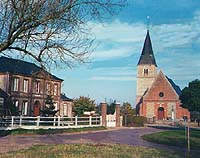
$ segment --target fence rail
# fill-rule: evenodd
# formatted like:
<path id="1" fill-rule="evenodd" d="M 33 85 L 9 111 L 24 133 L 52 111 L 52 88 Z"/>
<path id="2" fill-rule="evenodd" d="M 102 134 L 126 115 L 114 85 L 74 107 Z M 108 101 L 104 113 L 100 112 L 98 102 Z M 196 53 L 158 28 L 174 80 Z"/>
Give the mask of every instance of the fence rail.
<path id="1" fill-rule="evenodd" d="M 41 116 L 34 117 L 16 116 L 12 116 L 10 117 L 0 118 L 0 127 L 5 128 L 13 129 L 17 128 L 32 129 L 36 129 L 41 128 L 45 129 L 52 128 L 70 128 L 89 127 L 102 126 L 102 117 L 91 117 L 93 116 L 85 117 L 77 117 L 79 116 L 71 117 L 62 117 L 58 116 L 52 117 L 39 117 Z"/>

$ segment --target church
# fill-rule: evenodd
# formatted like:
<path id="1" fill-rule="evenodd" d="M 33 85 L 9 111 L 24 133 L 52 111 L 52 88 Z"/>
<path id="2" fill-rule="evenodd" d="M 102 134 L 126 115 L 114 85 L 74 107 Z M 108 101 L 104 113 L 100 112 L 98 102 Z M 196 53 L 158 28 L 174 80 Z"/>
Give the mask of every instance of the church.
<path id="1" fill-rule="evenodd" d="M 181 94 L 181 90 L 180 87 L 175 84 L 172 79 L 171 79 L 164 74 L 161 70 L 157 73 L 157 66 L 153 51 L 150 37 L 149 30 L 147 30 L 147 32 L 142 52 L 137 65 L 137 79 L 136 102 L 136 110 L 138 115 L 147 117 L 147 119 L 158 120 L 182 120 L 184 116 L 190 119 L 190 114 L 188 110 L 181 107 L 181 102 L 179 99 L 179 95 Z"/>

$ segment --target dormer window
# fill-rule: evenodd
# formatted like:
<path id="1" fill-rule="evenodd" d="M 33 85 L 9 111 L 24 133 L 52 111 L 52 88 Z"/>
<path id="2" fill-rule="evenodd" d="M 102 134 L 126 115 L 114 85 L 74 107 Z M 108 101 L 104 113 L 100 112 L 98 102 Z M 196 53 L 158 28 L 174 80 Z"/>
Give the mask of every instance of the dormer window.
<path id="1" fill-rule="evenodd" d="M 144 76 L 148 76 L 148 69 L 144 69 Z"/>

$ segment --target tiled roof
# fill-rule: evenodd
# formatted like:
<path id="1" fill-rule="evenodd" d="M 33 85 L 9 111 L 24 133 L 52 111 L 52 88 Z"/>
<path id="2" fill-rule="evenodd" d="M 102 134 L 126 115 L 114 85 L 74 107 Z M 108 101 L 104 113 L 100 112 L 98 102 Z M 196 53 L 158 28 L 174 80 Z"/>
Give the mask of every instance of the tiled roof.
<path id="1" fill-rule="evenodd" d="M 180 96 L 180 95 L 182 92 L 179 86 L 174 83 L 173 80 L 166 76 L 166 77 L 170 83 L 173 88 L 179 96 Z"/>
<path id="2" fill-rule="evenodd" d="M 61 99 L 64 101 L 73 101 L 73 99 L 69 98 L 64 94 L 61 94 Z"/>
<path id="3" fill-rule="evenodd" d="M 42 70 L 41 68 L 33 63 L 28 62 L 21 60 L 9 58 L 1 56 L 0 59 L 0 73 L 4 73 L 8 72 L 8 73 L 24 75 L 29 76 L 33 75 L 33 74 Z M 51 74 L 50 73 L 51 78 L 57 80 L 63 81 L 63 80 Z"/>
<path id="4" fill-rule="evenodd" d="M 147 34 L 145 40 L 143 48 L 142 53 L 139 60 L 138 65 L 149 64 L 157 66 L 154 55 L 153 51 L 150 37 L 149 32 L 149 30 L 147 30 Z"/>

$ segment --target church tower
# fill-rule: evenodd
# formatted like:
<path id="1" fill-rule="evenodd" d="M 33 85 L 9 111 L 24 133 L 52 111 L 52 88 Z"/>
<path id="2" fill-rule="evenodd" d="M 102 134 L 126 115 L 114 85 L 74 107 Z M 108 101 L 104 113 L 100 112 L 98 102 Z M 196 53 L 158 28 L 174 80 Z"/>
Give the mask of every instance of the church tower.
<path id="1" fill-rule="evenodd" d="M 144 44 L 141 55 L 139 61 L 137 65 L 137 83 L 136 100 L 136 104 L 138 103 L 140 99 L 144 94 L 151 86 L 156 77 L 157 73 L 157 65 L 154 56 L 151 41 L 149 33 L 149 30 L 147 30 L 147 32 Z"/>

